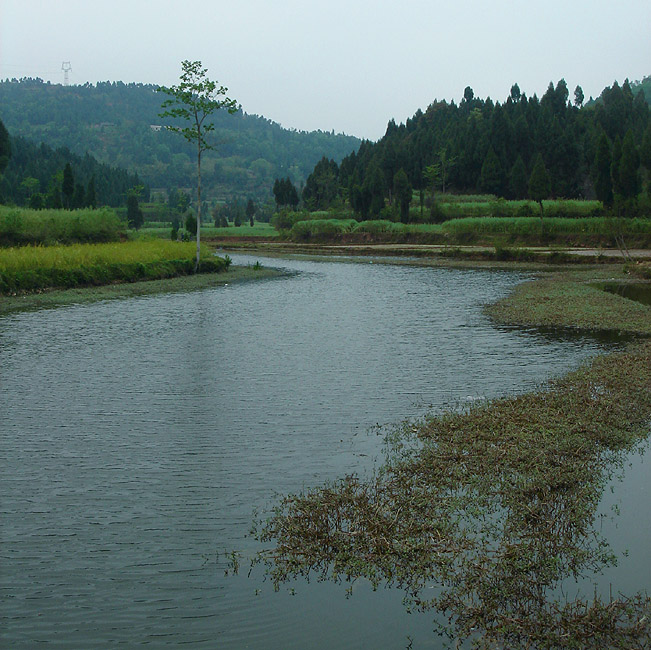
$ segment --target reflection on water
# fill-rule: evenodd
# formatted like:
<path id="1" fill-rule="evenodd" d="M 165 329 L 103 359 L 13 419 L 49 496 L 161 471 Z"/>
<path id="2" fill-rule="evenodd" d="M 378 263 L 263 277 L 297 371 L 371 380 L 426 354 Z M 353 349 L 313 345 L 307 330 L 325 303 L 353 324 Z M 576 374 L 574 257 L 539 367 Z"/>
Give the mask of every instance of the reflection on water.
<path id="1" fill-rule="evenodd" d="M 230 565 L 223 551 L 238 548 L 251 557 L 259 548 L 248 535 L 253 509 L 263 510 L 281 493 L 293 492 L 351 472 L 367 475 L 381 450 L 381 441 L 368 428 L 423 413 L 425 404 L 438 408 L 530 389 L 547 378 L 562 373 L 602 347 L 590 339 L 556 341 L 531 333 L 493 328 L 481 312 L 481 304 L 498 299 L 523 278 L 516 274 L 351 264 L 277 261 L 300 272 L 297 276 L 190 293 L 146 297 L 8 316 L 0 319 L 0 500 L 1 644 L 13 648 L 30 648 L 43 641 L 68 649 L 149 643 L 156 647 L 189 643 L 192 647 L 223 648 L 401 647 L 409 634 L 417 647 L 438 647 L 429 616 L 407 616 L 398 591 L 374 592 L 360 584 L 349 600 L 332 584 L 302 586 L 300 599 L 286 589 L 275 595 L 269 583 L 223 575 Z M 256 259 L 233 256 L 237 263 Z"/>
<path id="2" fill-rule="evenodd" d="M 651 305 L 651 283 L 647 282 L 629 282 L 625 283 L 611 282 L 601 284 L 601 286 L 604 290 L 641 303 L 647 305 Z"/>

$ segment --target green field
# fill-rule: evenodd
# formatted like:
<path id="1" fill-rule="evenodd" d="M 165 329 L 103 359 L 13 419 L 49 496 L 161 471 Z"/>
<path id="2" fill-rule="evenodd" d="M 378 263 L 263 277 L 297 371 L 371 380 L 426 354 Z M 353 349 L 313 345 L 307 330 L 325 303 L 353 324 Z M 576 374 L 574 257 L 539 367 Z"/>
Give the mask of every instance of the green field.
<path id="1" fill-rule="evenodd" d="M 470 217 L 515 217 L 538 216 L 540 212 L 540 207 L 536 202 L 525 200 L 507 200 L 490 196 L 462 196 L 444 195 L 437 199 L 436 205 L 444 219 L 452 219 Z M 551 217 L 566 217 L 570 218 L 603 216 L 603 206 L 599 201 L 581 200 L 545 200 L 543 204 L 545 215 Z M 409 214 L 417 221 L 420 217 L 420 208 L 412 207 Z M 429 210 L 424 210 L 426 217 Z"/>
<path id="2" fill-rule="evenodd" d="M 66 244 L 78 242 L 101 242 L 118 241 L 123 233 L 124 225 L 112 209 L 91 210 L 87 209 L 70 211 L 62 210 L 34 210 L 23 208 L 0 206 L 0 246 L 12 246 L 34 244 Z"/>
<path id="3" fill-rule="evenodd" d="M 248 223 L 238 227 L 232 226 L 225 228 L 216 228 L 212 226 L 202 226 L 201 231 L 201 237 L 204 239 L 222 239 L 247 237 L 273 239 L 279 237 L 279 232 L 272 226 L 268 223 L 262 222 L 255 222 L 252 228 Z M 149 235 L 161 238 L 170 238 L 171 232 L 171 225 L 161 222 L 146 222 L 144 226 L 138 231 L 145 235 Z"/>

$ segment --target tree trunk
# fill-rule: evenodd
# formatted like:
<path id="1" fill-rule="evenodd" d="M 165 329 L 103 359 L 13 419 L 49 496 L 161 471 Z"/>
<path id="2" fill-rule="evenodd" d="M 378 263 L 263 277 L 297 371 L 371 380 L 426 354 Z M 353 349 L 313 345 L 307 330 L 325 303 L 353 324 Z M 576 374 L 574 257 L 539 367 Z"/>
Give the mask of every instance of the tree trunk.
<path id="1" fill-rule="evenodd" d="M 198 149 L 197 168 L 198 176 L 197 197 L 198 201 L 197 210 L 196 239 L 196 250 L 195 273 L 197 273 L 199 269 L 200 251 L 200 239 L 201 217 L 201 147 L 199 142 Z"/>

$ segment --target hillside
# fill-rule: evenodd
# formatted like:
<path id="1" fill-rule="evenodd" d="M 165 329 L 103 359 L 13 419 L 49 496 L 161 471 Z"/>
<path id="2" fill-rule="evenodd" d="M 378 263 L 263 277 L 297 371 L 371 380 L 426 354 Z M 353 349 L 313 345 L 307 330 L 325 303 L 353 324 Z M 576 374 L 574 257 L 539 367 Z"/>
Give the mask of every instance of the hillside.
<path id="1" fill-rule="evenodd" d="M 177 135 L 156 128 L 163 122 L 158 115 L 163 98 L 153 85 L 106 82 L 67 87 L 35 79 L 0 81 L 0 118 L 12 136 L 22 136 L 36 143 L 43 142 L 52 147 L 65 147 L 82 156 L 88 151 L 100 162 L 120 167 L 137 174 L 151 188 L 193 187 L 195 174 L 193 148 Z M 262 199 L 270 196 L 274 178 L 288 176 L 300 185 L 323 155 L 338 161 L 358 147 L 361 141 L 354 137 L 319 131 L 305 132 L 285 129 L 270 120 L 240 111 L 233 116 L 225 112 L 215 114 L 217 151 L 206 154 L 202 165 L 204 190 L 208 199 L 233 197 Z"/>
<path id="2" fill-rule="evenodd" d="M 120 206 L 124 204 L 128 190 L 142 184 L 138 175 L 129 173 L 123 169 L 98 162 L 93 156 L 88 153 L 82 156 L 73 153 L 66 147 L 53 148 L 43 143 L 38 145 L 21 137 L 10 137 L 11 156 L 4 172 L 0 177 L 0 203 L 6 202 L 35 207 L 59 207 L 61 183 L 64 169 L 67 163 L 71 165 L 75 188 L 75 207 L 85 207 L 90 203 L 98 205 Z M 145 199 L 149 198 L 149 187 L 144 187 L 141 197 Z M 87 196 L 92 185 L 93 200 Z"/>

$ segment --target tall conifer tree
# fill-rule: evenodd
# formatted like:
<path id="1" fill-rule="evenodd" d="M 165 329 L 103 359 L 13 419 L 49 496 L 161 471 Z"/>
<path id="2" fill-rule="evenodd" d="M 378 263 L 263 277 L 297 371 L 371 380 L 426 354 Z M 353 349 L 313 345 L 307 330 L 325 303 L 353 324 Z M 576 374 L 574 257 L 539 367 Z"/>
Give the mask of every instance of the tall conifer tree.
<path id="1" fill-rule="evenodd" d="M 604 131 L 602 130 L 597 147 L 594 166 L 595 177 L 594 181 L 596 197 L 607 207 L 611 207 L 613 203 L 613 192 L 611 176 L 611 154 L 610 145 L 607 137 Z"/>

